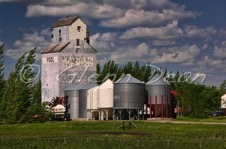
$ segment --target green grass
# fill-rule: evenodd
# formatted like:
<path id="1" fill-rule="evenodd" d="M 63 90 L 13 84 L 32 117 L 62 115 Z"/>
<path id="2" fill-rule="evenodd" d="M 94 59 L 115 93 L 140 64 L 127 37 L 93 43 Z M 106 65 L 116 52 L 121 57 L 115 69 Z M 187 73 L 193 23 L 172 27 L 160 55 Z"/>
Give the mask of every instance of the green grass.
<path id="1" fill-rule="evenodd" d="M 226 123 L 226 117 L 222 116 L 221 117 L 217 117 L 203 118 L 194 118 L 182 116 L 180 117 L 179 117 L 173 120 L 178 121 L 183 121 L 198 122 L 215 122 L 222 123 Z"/>
<path id="2" fill-rule="evenodd" d="M 122 124 L 122 121 L 92 121 L 88 122 L 48 122 L 44 123 L 22 124 L 16 124 L 10 125 L 4 124 L 0 125 L 0 149 L 23 148 L 52 148 L 77 148 L 88 148 L 92 149 L 101 148 L 173 148 L 201 148 L 226 148 L 226 125 L 183 124 L 160 123 L 147 121 L 134 121 L 134 124 L 139 128 L 132 128 L 124 130 L 116 128 Z M 146 133 L 146 135 L 132 135 L 127 133 Z M 103 132 L 105 134 L 88 134 L 98 132 Z M 126 133 L 124 134 L 111 134 L 113 133 Z M 76 134 L 79 133 L 86 132 L 82 134 Z"/>

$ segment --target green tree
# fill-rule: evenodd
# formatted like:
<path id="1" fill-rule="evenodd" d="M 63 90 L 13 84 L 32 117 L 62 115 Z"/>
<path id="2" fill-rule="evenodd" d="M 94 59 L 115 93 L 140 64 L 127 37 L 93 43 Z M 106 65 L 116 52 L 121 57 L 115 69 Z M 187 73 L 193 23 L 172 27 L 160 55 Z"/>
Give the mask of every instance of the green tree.
<path id="1" fill-rule="evenodd" d="M 3 48 L 4 44 L 0 46 L 0 105 L 1 103 L 1 102 L 3 94 L 4 87 L 5 85 L 4 74 L 3 70 L 4 72 L 4 66 L 3 62 L 4 64 L 3 57 Z"/>
<path id="2" fill-rule="evenodd" d="M 109 62 L 105 63 L 102 70 L 101 71 L 100 66 L 98 63 L 97 68 L 97 72 L 99 75 L 99 77 L 97 79 L 98 83 L 100 84 L 108 79 L 114 80 L 114 81 L 118 79 L 119 77 L 117 73 L 119 72 L 119 68 L 117 63 L 116 65 L 114 61 L 107 61 Z"/>
<path id="3" fill-rule="evenodd" d="M 180 103 L 180 107 L 184 107 L 182 108 L 184 109 L 183 114 L 186 116 L 198 118 L 203 118 L 207 117 L 211 115 L 212 111 L 220 106 L 220 93 L 218 88 L 213 86 L 209 86 L 187 82 L 179 82 L 181 83 L 177 83 L 176 89 L 177 93 L 176 98 Z"/>
<path id="4" fill-rule="evenodd" d="M 34 99 L 33 95 L 34 89 L 34 83 L 32 80 L 36 74 L 35 73 L 30 66 L 30 65 L 34 64 L 35 60 L 35 53 L 36 49 L 34 48 L 28 52 L 24 53 L 18 60 L 15 66 L 15 71 L 11 72 L 7 81 L 6 86 L 4 93 L 3 100 L 3 108 L 4 106 L 3 113 L 3 117 L 7 123 L 28 122 L 31 117 L 29 108 L 34 105 Z"/>
<path id="5" fill-rule="evenodd" d="M 101 70 L 100 64 L 97 64 L 97 72 L 99 75 L 98 79 L 97 79 L 100 85 L 104 81 L 109 78 L 110 79 L 114 80 L 114 81 L 118 80 L 121 76 L 128 74 L 130 74 L 134 77 L 140 80 L 145 82 L 149 81 L 151 74 L 152 71 L 150 66 L 146 65 L 140 66 L 138 61 L 133 64 L 132 62 L 129 62 L 123 66 L 121 66 L 113 61 L 109 61 L 105 63 L 102 69 Z"/>
<path id="6" fill-rule="evenodd" d="M 0 121 L 2 118 L 2 110 L 3 106 L 2 108 L 3 104 L 3 97 L 5 85 L 4 74 L 3 70 L 4 71 L 3 56 L 3 48 L 4 44 L 0 46 Z"/>
<path id="7" fill-rule="evenodd" d="M 220 85 L 220 93 L 222 97 L 225 93 L 226 95 L 226 80 L 224 80 Z"/>
<path id="8" fill-rule="evenodd" d="M 37 84 L 36 82 L 33 88 L 32 96 L 31 105 L 28 109 L 28 114 L 35 115 L 45 115 L 45 111 L 46 112 L 44 108 L 44 105 L 42 105 L 41 100 L 41 80 L 38 80 Z"/>

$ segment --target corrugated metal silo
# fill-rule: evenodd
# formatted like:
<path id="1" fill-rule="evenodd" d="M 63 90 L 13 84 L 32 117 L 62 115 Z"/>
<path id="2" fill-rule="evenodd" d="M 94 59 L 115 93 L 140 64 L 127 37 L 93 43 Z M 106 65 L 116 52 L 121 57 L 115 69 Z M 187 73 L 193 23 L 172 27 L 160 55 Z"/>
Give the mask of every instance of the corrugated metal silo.
<path id="1" fill-rule="evenodd" d="M 68 114 L 70 114 L 70 118 L 73 119 L 71 120 L 79 118 L 79 90 L 85 86 L 83 85 L 78 84 L 78 85 L 71 86 L 65 89 L 65 96 L 68 96 Z"/>
<path id="2" fill-rule="evenodd" d="M 94 83 L 89 83 L 91 84 L 84 85 L 79 91 L 79 118 L 87 118 L 87 96 L 88 90 L 96 86 L 98 84 Z"/>
<path id="3" fill-rule="evenodd" d="M 136 119 L 139 119 L 139 111 L 143 109 L 144 105 L 144 94 L 145 88 L 144 83 L 128 74 L 122 77 L 114 83 L 114 113 L 116 118 L 121 120 L 122 119 L 129 119 L 133 117 Z"/>
<path id="4" fill-rule="evenodd" d="M 170 115 L 170 105 L 171 101 L 170 90 L 170 84 L 166 81 L 158 74 L 157 74 L 151 78 L 146 84 L 146 89 L 148 93 L 148 102 L 150 106 L 150 118 L 153 117 L 157 118 L 158 117 L 169 117 Z"/>

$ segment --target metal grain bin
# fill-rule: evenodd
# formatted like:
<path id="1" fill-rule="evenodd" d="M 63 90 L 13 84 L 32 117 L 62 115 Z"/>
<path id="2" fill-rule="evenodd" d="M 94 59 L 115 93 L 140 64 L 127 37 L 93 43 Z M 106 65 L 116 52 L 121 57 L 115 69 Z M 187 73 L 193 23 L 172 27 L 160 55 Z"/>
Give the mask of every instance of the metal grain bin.
<path id="1" fill-rule="evenodd" d="M 114 86 L 114 109 L 134 109 L 142 109 L 144 105 L 144 84 L 130 84 L 132 83 L 121 84 L 115 83 Z"/>
<path id="2" fill-rule="evenodd" d="M 79 91 L 79 118 L 87 118 L 87 96 L 88 90 L 98 85 L 96 83 L 92 83 L 90 84 L 84 85 Z"/>
<path id="3" fill-rule="evenodd" d="M 75 86 L 71 86 L 65 89 L 65 96 L 68 96 L 68 114 L 70 114 L 70 118 L 73 119 L 71 120 L 79 118 L 79 90 L 85 86 L 83 85 L 73 85 Z"/>
<path id="4" fill-rule="evenodd" d="M 170 113 L 170 98 L 171 100 L 170 91 L 170 84 L 166 81 L 158 74 L 157 74 L 149 80 L 146 84 L 146 89 L 148 93 L 148 102 L 150 106 L 150 110 L 152 111 L 150 115 L 150 117 L 169 117 Z"/>
<path id="5" fill-rule="evenodd" d="M 134 116 L 138 118 L 139 116 L 139 111 L 143 109 L 144 105 L 144 90 L 145 88 L 144 83 L 128 74 L 122 77 L 114 83 L 114 108 L 116 116 L 118 115 L 119 117 L 119 119 L 129 119 Z"/>

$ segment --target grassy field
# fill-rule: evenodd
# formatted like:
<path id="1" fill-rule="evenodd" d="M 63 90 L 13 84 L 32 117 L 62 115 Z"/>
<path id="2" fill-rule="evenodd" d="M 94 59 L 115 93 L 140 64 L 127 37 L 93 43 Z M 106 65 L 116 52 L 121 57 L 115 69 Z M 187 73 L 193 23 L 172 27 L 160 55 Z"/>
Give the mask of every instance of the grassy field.
<path id="1" fill-rule="evenodd" d="M 222 123 L 226 123 L 226 117 L 224 116 L 217 117 L 203 118 L 193 118 L 182 116 L 180 117 L 172 120 L 177 121 L 184 121 L 199 122 L 215 122 Z"/>
<path id="2" fill-rule="evenodd" d="M 26 148 L 38 148 L 42 149 L 44 148 L 48 149 L 59 148 L 87 149 L 106 148 L 112 149 L 117 148 L 142 148 L 146 149 L 153 148 L 159 149 L 160 148 L 181 148 L 185 149 L 206 148 L 212 149 L 219 148 L 226 148 L 226 125 L 185 124 L 180 124 L 162 123 L 146 121 L 133 121 L 137 128 L 132 127 L 124 129 L 116 129 L 122 125 L 122 121 L 98 121 L 82 122 L 76 121 L 78 122 L 48 122 L 44 123 L 22 124 L 7 125 L 5 124 L 0 125 L 0 149 L 9 148 L 15 148 L 19 149 Z"/>

